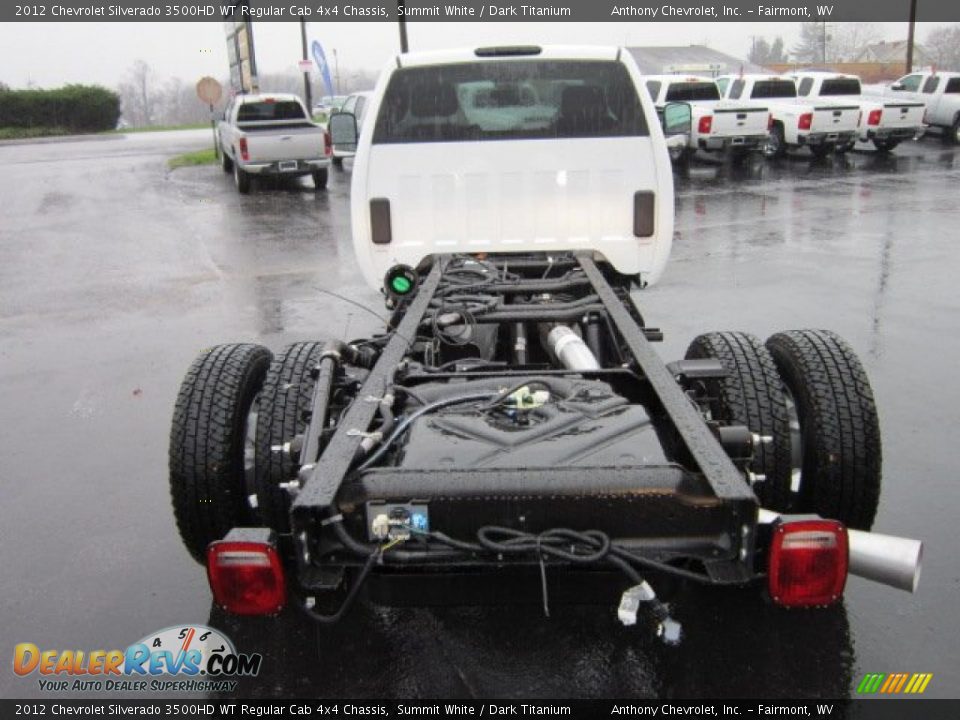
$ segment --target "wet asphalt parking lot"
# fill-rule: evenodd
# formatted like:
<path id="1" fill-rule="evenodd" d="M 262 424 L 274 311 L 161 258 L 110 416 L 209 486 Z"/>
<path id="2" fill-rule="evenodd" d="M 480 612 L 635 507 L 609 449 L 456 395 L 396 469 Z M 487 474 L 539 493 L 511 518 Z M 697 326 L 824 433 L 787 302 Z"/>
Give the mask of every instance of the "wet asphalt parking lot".
<path id="1" fill-rule="evenodd" d="M 880 409 L 884 447 L 884 483 L 876 530 L 922 538 L 926 544 L 923 578 L 916 596 L 851 577 L 843 604 L 823 612 L 789 612 L 770 607 L 752 592 L 673 586 L 669 598 L 686 635 L 679 647 L 665 648 L 643 627 L 620 627 L 612 607 L 556 606 L 547 620 L 537 605 L 471 608 L 388 608 L 363 602 L 338 626 L 318 628 L 291 609 L 278 618 L 239 622 L 212 609 L 204 573 L 180 547 L 170 508 L 165 465 L 170 416 L 181 375 L 199 350 L 222 341 L 259 341 L 276 350 L 290 341 L 360 336 L 379 327 L 376 318 L 322 291 L 335 291 L 380 310 L 379 298 L 362 284 L 353 261 L 349 232 L 349 171 L 333 174 L 328 192 L 314 193 L 309 180 L 240 196 L 216 166 L 166 170 L 167 157 L 205 145 L 210 135 L 197 131 L 0 147 L 0 461 L 4 489 L 0 520 L 0 651 L 10 656 L 18 641 L 59 649 L 123 648 L 154 630 L 187 623 L 208 623 L 227 632 L 241 651 L 266 654 L 260 677 L 240 682 L 244 696 L 361 697 L 630 697 L 841 697 L 850 695 L 865 672 L 933 672 L 926 696 L 955 697 L 960 689 L 957 526 L 960 492 L 956 469 L 960 341 L 959 152 L 930 138 L 903 146 L 888 158 L 866 151 L 822 163 L 799 157 L 743 169 L 701 163 L 677 179 L 677 242 L 663 282 L 640 295 L 648 322 L 665 330 L 662 357 L 676 360 L 696 333 L 739 328 L 765 337 L 781 328 L 824 327 L 838 331 L 856 348 L 868 369 Z M 41 696 L 36 677 L 16 678 L 7 663 L 0 680 L 3 697 Z"/>

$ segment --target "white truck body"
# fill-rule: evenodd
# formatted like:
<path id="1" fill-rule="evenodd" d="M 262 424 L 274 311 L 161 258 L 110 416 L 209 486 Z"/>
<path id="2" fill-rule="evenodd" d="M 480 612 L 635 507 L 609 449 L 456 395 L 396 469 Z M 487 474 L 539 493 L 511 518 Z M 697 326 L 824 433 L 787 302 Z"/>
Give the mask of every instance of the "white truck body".
<path id="1" fill-rule="evenodd" d="M 960 142 L 960 72 L 934 72 L 924 71 L 907 74 L 890 85 L 864 88 L 866 93 L 886 99 L 922 102 L 925 106 L 924 122 L 928 125 L 940 129 L 951 142 Z"/>
<path id="2" fill-rule="evenodd" d="M 737 76 L 729 75 L 719 77 L 717 81 L 725 99 L 752 102 L 767 106 L 774 119 L 766 152 L 768 156 L 781 155 L 787 149 L 808 147 L 817 155 L 847 149 L 857 136 L 860 112 L 859 105 L 850 101 L 798 98 L 795 83 L 791 78 L 776 75 L 746 74 Z"/>
<path id="3" fill-rule="evenodd" d="M 639 275 L 642 282 L 655 282 L 666 264 L 673 237 L 673 180 L 667 145 L 652 102 L 643 88 L 641 75 L 631 55 L 617 47 L 553 47 L 465 49 L 405 54 L 390 60 L 379 78 L 360 132 L 352 176 L 351 202 L 353 243 L 362 274 L 371 287 L 380 288 L 387 269 L 400 264 L 416 266 L 428 255 L 452 253 L 518 253 L 589 250 L 625 275 Z M 504 113 L 494 118 L 489 107 L 478 115 L 461 106 L 462 87 L 489 81 L 500 89 Z M 534 103 L 518 109 L 511 99 L 531 84 L 538 92 Z"/>
<path id="4" fill-rule="evenodd" d="M 729 150 L 747 151 L 761 148 L 766 143 L 770 122 L 770 114 L 766 106 L 753 103 L 734 102 L 722 100 L 719 89 L 712 78 L 683 75 L 644 75 L 644 83 L 659 113 L 670 102 L 686 102 L 691 106 L 692 120 L 688 146 L 693 152 L 699 149 L 710 152 Z"/>
<path id="5" fill-rule="evenodd" d="M 873 142 L 879 150 L 889 150 L 901 141 L 916 138 L 926 129 L 923 121 L 924 109 L 923 103 L 901 99 L 886 101 L 881 98 L 864 97 L 860 79 L 855 75 L 818 71 L 789 73 L 797 84 L 798 97 L 812 101 L 825 99 L 859 104 L 861 111 L 858 139 L 863 142 Z"/>
<path id="6" fill-rule="evenodd" d="M 236 169 L 247 174 L 305 175 L 329 167 L 331 148 L 326 130 L 310 120 L 310 116 L 299 97 L 289 94 L 259 94 L 255 95 L 239 95 L 229 103 L 217 128 L 217 134 L 220 150 Z"/>

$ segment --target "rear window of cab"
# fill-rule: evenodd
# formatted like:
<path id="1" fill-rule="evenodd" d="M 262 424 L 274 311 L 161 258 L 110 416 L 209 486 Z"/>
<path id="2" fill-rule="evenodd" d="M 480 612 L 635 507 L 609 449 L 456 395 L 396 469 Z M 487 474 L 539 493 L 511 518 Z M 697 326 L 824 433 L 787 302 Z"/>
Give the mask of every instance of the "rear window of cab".
<path id="1" fill-rule="evenodd" d="M 304 111 L 299 103 L 294 101 L 264 101 L 260 102 L 249 102 L 239 105 L 237 113 L 237 122 L 249 122 L 283 120 L 301 120 L 305 119 Z"/>
<path id="2" fill-rule="evenodd" d="M 499 60 L 443 65 L 400 68 L 393 73 L 380 106 L 373 135 L 373 144 L 379 144 L 647 136 L 649 132 L 636 88 L 625 66 L 617 61 L 575 61 Z"/>

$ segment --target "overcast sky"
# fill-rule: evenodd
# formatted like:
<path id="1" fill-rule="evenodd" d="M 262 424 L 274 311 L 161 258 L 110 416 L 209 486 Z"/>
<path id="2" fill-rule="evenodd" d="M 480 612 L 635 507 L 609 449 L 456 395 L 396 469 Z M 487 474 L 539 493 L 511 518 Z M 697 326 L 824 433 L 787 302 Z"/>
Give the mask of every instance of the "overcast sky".
<path id="1" fill-rule="evenodd" d="M 71 83 L 98 83 L 112 87 L 118 85 L 135 59 L 144 59 L 161 79 L 176 77 L 192 82 L 205 74 L 224 79 L 228 72 L 223 26 L 220 22 L 180 23 L 0 23 L 0 81 L 17 88 L 32 83 L 42 88 Z M 537 23 L 407 23 L 411 50 L 524 42 L 647 45 L 706 44 L 739 57 L 747 55 L 752 36 L 783 37 L 789 50 L 799 35 L 799 23 L 667 23 L 659 22 L 581 23 L 551 22 Z M 399 49 L 397 25 L 391 22 L 341 23 L 309 23 L 310 37 L 323 43 L 332 64 L 332 49 L 336 49 L 341 69 L 377 69 Z M 298 22 L 263 22 L 255 24 L 257 63 L 261 73 L 278 72 L 294 68 L 301 52 Z M 905 23 L 880 23 L 876 25 L 886 40 L 905 39 L 907 30 Z M 921 42 L 931 27 L 921 23 L 916 34 Z"/>

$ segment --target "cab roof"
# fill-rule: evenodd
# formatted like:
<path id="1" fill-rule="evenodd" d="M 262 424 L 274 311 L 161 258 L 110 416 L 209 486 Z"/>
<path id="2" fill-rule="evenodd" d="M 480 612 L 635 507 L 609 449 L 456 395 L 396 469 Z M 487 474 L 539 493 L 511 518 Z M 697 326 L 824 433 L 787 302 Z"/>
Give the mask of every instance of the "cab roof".
<path id="1" fill-rule="evenodd" d="M 409 53 L 396 56 L 397 67 L 405 67 L 488 61 L 498 61 L 512 59 L 572 60 L 615 60 L 620 57 L 622 49 L 614 46 L 556 45 L 518 45 L 483 46 Z"/>
<path id="2" fill-rule="evenodd" d="M 715 82 L 714 78 L 704 76 L 700 76 L 689 74 L 682 73 L 678 74 L 667 74 L 643 75 L 644 80 L 653 80 L 662 82 L 683 83 L 710 83 Z"/>

